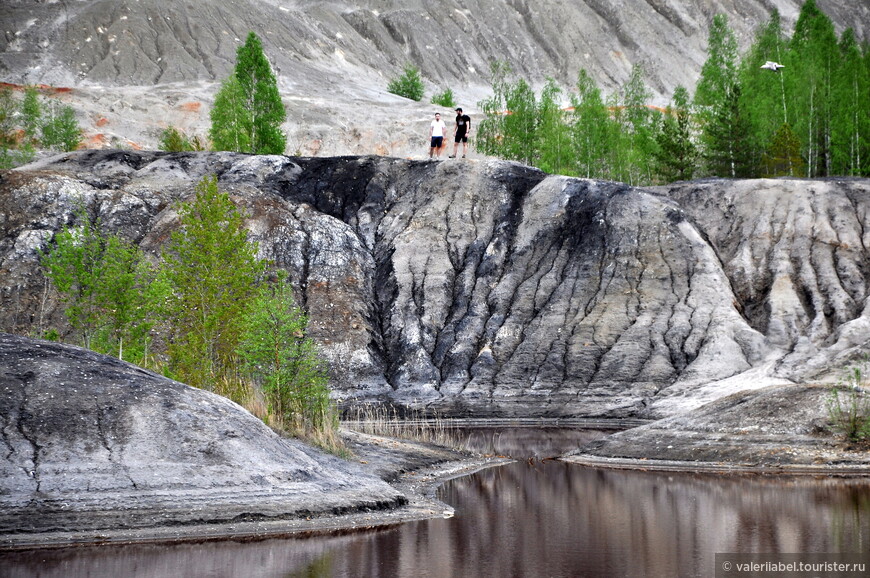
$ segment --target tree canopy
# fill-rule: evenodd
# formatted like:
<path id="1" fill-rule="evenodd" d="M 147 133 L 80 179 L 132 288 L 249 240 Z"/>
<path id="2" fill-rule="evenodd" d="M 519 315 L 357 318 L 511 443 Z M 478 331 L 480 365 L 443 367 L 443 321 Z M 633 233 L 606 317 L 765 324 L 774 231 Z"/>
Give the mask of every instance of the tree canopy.
<path id="1" fill-rule="evenodd" d="M 286 147 L 286 136 L 280 128 L 286 117 L 286 112 L 279 93 L 276 77 L 269 62 L 264 53 L 261 41 L 254 32 L 250 32 L 245 42 L 237 51 L 237 59 L 233 75 L 224 82 L 216 97 L 211 113 L 212 124 L 209 134 L 214 149 L 257 154 L 283 154 Z"/>
<path id="2" fill-rule="evenodd" d="M 575 90 L 566 91 L 549 79 L 537 96 L 530 82 L 513 74 L 506 62 L 492 65 L 492 96 L 477 103 L 486 117 L 479 122 L 476 146 L 481 152 L 531 164 L 550 172 L 643 185 L 702 176 L 742 177 L 779 176 L 870 176 L 870 45 L 858 43 L 854 31 L 847 29 L 838 38 L 831 21 L 813 0 L 805 1 L 791 37 L 783 31 L 779 12 L 773 10 L 768 21 L 758 28 L 750 48 L 742 56 L 726 16 L 717 13 L 710 23 L 707 56 L 693 97 L 683 86 L 676 89 L 669 106 L 663 110 L 649 106 L 651 92 L 645 83 L 643 63 L 636 63 L 622 86 L 606 96 L 586 71 L 580 70 Z M 764 66 L 769 60 L 778 64 L 774 69 Z"/>

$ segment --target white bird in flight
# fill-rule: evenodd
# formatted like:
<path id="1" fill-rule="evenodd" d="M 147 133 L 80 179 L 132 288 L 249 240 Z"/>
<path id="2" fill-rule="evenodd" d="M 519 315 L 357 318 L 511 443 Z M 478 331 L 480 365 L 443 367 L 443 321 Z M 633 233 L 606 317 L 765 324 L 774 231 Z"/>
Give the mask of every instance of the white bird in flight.
<path id="1" fill-rule="evenodd" d="M 773 61 L 767 61 L 767 62 L 760 67 L 760 68 L 764 69 L 768 69 L 773 71 L 775 72 L 779 70 L 780 68 L 784 68 L 784 65 L 778 63 Z"/>

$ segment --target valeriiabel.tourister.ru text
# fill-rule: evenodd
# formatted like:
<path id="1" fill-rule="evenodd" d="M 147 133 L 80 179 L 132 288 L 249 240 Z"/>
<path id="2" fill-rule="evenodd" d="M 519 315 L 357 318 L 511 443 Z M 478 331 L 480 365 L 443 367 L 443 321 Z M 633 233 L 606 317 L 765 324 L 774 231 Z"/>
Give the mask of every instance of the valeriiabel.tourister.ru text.
<path id="1" fill-rule="evenodd" d="M 751 577 L 760 578 L 779 576 L 796 577 L 821 577 L 825 578 L 866 576 L 870 565 L 870 553 L 801 553 L 775 554 L 753 553 L 716 553 L 715 558 L 715 578 Z"/>

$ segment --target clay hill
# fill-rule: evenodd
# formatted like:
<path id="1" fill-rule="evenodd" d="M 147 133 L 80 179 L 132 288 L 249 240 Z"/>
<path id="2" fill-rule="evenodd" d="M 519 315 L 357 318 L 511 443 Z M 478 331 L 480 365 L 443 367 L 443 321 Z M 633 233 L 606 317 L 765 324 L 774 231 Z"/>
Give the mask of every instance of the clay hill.
<path id="1" fill-rule="evenodd" d="M 767 385 L 836 380 L 842 369 L 856 360 L 868 341 L 868 180 L 706 180 L 647 190 L 615 183 L 551 176 L 518 164 L 498 161 L 415 161 L 378 157 L 301 158 L 209 153 L 87 151 L 57 157 L 0 175 L 0 328 L 11 333 L 30 334 L 52 325 L 63 326 L 62 313 L 38 266 L 38 252 L 64 224 L 74 223 L 76 206 L 83 205 L 110 230 L 132 240 L 155 257 L 178 222 L 174 202 L 191 197 L 195 182 L 211 173 L 248 215 L 247 225 L 263 256 L 287 269 L 299 300 L 310 313 L 312 334 L 332 364 L 333 386 L 341 400 L 382 399 L 463 416 L 555 416 L 664 417 L 744 389 Z"/>
<path id="2" fill-rule="evenodd" d="M 3 455 L 0 465 L 0 547 L 49 535 L 60 541 L 92 541 L 106 538 L 103 531 L 154 532 L 163 527 L 165 538 L 186 533 L 185 528 L 207 524 L 239 524 L 256 520 L 293 520 L 310 516 L 394 508 L 407 502 L 405 496 L 355 463 L 324 454 L 293 440 L 281 437 L 239 406 L 222 397 L 178 383 L 126 363 L 79 348 L 0 333 L 0 409 Z"/>
<path id="3" fill-rule="evenodd" d="M 0 175 L 0 449 L 0 533 L 85 532 L 91 541 L 107 530 L 236 523 L 395 508 L 408 496 L 355 466 L 278 436 L 232 402 L 82 349 L 24 338 L 65 324 L 61 305 L 40 271 L 39 254 L 82 207 L 109 231 L 133 241 L 156 259 L 178 222 L 176 203 L 190 198 L 199 179 L 212 174 L 247 215 L 246 225 L 264 257 L 287 270 L 299 301 L 310 314 L 310 332 L 331 364 L 333 391 L 342 404 L 378 400 L 459 417 L 587 417 L 663 419 L 586 448 L 600 460 L 712 461 L 786 463 L 823 470 L 844 459 L 857 470 L 865 470 L 863 454 L 853 459 L 817 435 L 824 427 L 825 387 L 865 353 L 870 335 L 870 179 L 705 180 L 644 189 L 617 183 L 552 176 L 519 164 L 488 159 L 423 161 L 432 94 L 449 87 L 475 119 L 475 102 L 488 95 L 488 63 L 502 59 L 535 84 L 550 76 L 569 87 L 584 67 L 608 91 L 621 86 L 636 63 L 643 63 L 657 103 L 666 103 L 676 85 L 694 86 L 704 60 L 709 21 L 725 12 L 743 48 L 775 7 L 789 30 L 799 12 L 800 0 L 491 1 L 195 0 L 179 4 L 149 0 L 7 0 L 0 11 L 0 82 L 61 86 L 54 96 L 74 105 L 92 149 L 46 159 Z M 148 152 L 169 124 L 204 135 L 217 84 L 230 73 L 237 46 L 251 29 L 259 34 L 276 69 L 287 112 L 288 156 Z M 839 30 L 852 26 L 860 40 L 870 40 L 870 5 L 842 0 L 818 0 Z M 420 66 L 428 92 L 420 104 L 386 93 L 386 84 L 407 62 Z"/>
<path id="4" fill-rule="evenodd" d="M 370 0 L 325 2 L 318 0 L 192 0 L 181 3 L 156 0 L 72 0 L 57 2 L 6 0 L 0 13 L 0 81 L 18 84 L 45 84 L 71 89 L 58 96 L 74 105 L 92 148 L 156 148 L 159 132 L 169 124 L 203 136 L 209 127 L 208 113 L 219 83 L 231 72 L 237 48 L 250 30 L 258 33 L 276 70 L 287 112 L 288 153 L 302 155 L 373 154 L 420 158 L 425 152 L 425 137 L 434 107 L 429 97 L 450 87 L 460 105 L 476 117 L 476 102 L 489 95 L 489 65 L 494 61 L 507 61 L 517 73 L 538 87 L 549 76 L 568 88 L 573 86 L 583 68 L 609 93 L 624 85 L 634 64 L 642 63 L 656 104 L 665 105 L 678 84 L 693 89 L 705 59 L 710 20 L 718 13 L 726 14 L 742 48 L 747 48 L 757 27 L 767 21 L 773 8 L 780 11 L 785 31 L 793 27 L 803 0 L 618 0 L 534 0 L 452 0 L 441 2 Z M 834 21 L 838 32 L 853 27 L 859 40 L 870 41 L 870 8 L 865 1 L 818 0 L 818 6 Z M 385 92 L 387 83 L 409 63 L 420 67 L 427 88 L 420 104 Z"/>

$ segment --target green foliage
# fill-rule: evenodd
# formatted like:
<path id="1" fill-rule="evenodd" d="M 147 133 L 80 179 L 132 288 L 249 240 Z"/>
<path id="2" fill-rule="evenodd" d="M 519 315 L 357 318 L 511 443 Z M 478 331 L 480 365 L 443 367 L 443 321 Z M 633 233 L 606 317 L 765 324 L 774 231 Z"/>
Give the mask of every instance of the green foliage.
<path id="1" fill-rule="evenodd" d="M 491 66 L 492 83 L 494 92 L 493 96 L 477 103 L 486 117 L 478 124 L 476 144 L 477 149 L 485 154 L 495 155 L 504 158 L 534 164 L 538 157 L 538 113 L 536 97 L 530 85 L 523 79 L 510 79 L 511 69 L 506 63 L 494 62 Z"/>
<path id="2" fill-rule="evenodd" d="M 716 14 L 713 19 L 708 36 L 708 57 L 702 68 L 701 75 L 696 88 L 695 101 L 696 105 L 715 109 L 724 102 L 726 96 L 737 82 L 737 69 L 738 57 L 736 37 L 728 24 L 727 17 L 723 14 Z"/>
<path id="3" fill-rule="evenodd" d="M 703 157 L 707 162 L 707 174 L 731 177 L 746 176 L 751 172 L 744 163 L 751 155 L 747 140 L 749 121 L 744 117 L 739 101 L 741 90 L 738 73 L 738 58 L 736 37 L 728 24 L 726 15 L 716 14 L 711 25 L 708 42 L 708 57 L 704 64 L 696 90 L 694 102 L 696 107 L 701 133 L 700 141 Z"/>
<path id="4" fill-rule="evenodd" d="M 452 108 L 456 107 L 455 97 L 452 89 L 448 88 L 443 91 L 443 92 L 433 95 L 431 99 L 432 103 L 443 107 Z"/>
<path id="5" fill-rule="evenodd" d="M 238 353 L 246 371 L 263 390 L 270 410 L 281 418 L 284 429 L 302 435 L 329 429 L 336 430 L 338 424 L 329 399 L 327 366 L 318 355 L 314 342 L 305 335 L 308 319 L 301 309 L 294 305 L 291 287 L 283 274 L 275 284 L 264 284 L 244 317 Z"/>
<path id="6" fill-rule="evenodd" d="M 28 86 L 25 90 L 24 96 L 21 107 L 22 123 L 25 137 L 32 142 L 37 142 L 42 119 L 43 109 L 37 89 L 32 86 Z"/>
<path id="7" fill-rule="evenodd" d="M 15 119 L 19 106 L 14 97 L 11 88 L 7 87 L 0 87 L 0 146 L 7 147 L 14 145 L 16 141 L 13 132 L 16 126 Z"/>
<path id="8" fill-rule="evenodd" d="M 652 158 L 656 149 L 655 132 L 656 114 L 646 105 L 653 95 L 645 83 L 645 73 L 643 65 L 639 64 L 633 67 L 631 75 L 622 90 L 622 100 L 618 118 L 622 124 L 621 134 L 625 137 L 623 146 L 626 162 L 620 179 L 633 185 L 651 182 L 653 173 Z"/>
<path id="9" fill-rule="evenodd" d="M 161 150 L 170 152 L 199 151 L 205 150 L 203 144 L 198 135 L 191 138 L 174 126 L 171 125 L 161 132 L 158 147 Z"/>
<path id="10" fill-rule="evenodd" d="M 562 91 L 552 79 L 548 79 L 538 99 L 526 80 L 513 78 L 508 64 L 496 62 L 491 65 L 493 96 L 477 103 L 486 116 L 478 125 L 477 149 L 483 153 L 524 162 L 550 172 L 571 175 L 579 174 L 591 178 L 610 178 L 636 183 L 652 179 L 652 155 L 656 147 L 655 132 L 656 115 L 645 105 L 651 94 L 644 84 L 642 66 L 637 66 L 621 92 L 620 98 L 606 105 L 602 100 L 600 91 L 584 70 L 578 77 L 577 94 L 572 96 L 573 112 L 569 113 L 562 106 Z"/>
<path id="11" fill-rule="evenodd" d="M 13 148 L 7 147 L 0 147 L 0 169 L 9 169 L 26 164 L 33 160 L 36 154 L 35 148 L 30 143 L 24 143 Z"/>
<path id="12" fill-rule="evenodd" d="M 242 215 L 236 208 L 228 194 L 218 191 L 217 177 L 206 177 L 197 184 L 195 198 L 179 207 L 181 229 L 174 233 L 164 255 L 164 275 L 171 290 L 165 302 L 163 312 L 170 335 L 168 349 L 170 370 L 177 379 L 194 386 L 212 390 L 234 378 L 235 354 L 241 333 L 246 303 L 256 295 L 256 283 L 264 270 L 264 264 L 256 259 L 257 245 L 248 241 Z"/>
<path id="13" fill-rule="evenodd" d="M 478 107 L 482 110 L 484 117 L 478 124 L 476 143 L 476 149 L 484 154 L 499 156 L 505 156 L 502 148 L 505 139 L 504 122 L 504 117 L 506 113 L 506 94 L 508 87 L 508 76 L 511 70 L 509 65 L 505 62 L 496 61 L 491 63 L 490 68 L 491 76 L 490 80 L 493 91 L 493 96 L 478 102 Z"/>
<path id="14" fill-rule="evenodd" d="M 2 87 L 0 91 L 0 169 L 9 169 L 27 163 L 35 157 L 35 149 L 29 140 L 20 141 L 16 132 L 17 126 L 17 119 L 20 109 L 20 104 L 15 98 L 12 91 L 9 87 Z"/>
<path id="15" fill-rule="evenodd" d="M 232 75 L 225 80 L 216 96 L 214 105 L 210 114 L 212 124 L 209 133 L 213 149 L 240 152 L 248 152 L 252 150 L 251 139 L 250 141 L 251 131 L 245 126 L 249 123 L 250 115 L 246 112 L 244 94 L 236 76 Z"/>
<path id="16" fill-rule="evenodd" d="M 388 92 L 416 101 L 422 100 L 424 93 L 424 84 L 418 68 L 408 63 L 404 68 L 401 75 L 390 80 L 387 87 Z"/>
<path id="17" fill-rule="evenodd" d="M 265 395 L 274 425 L 304 437 L 330 451 L 341 453 L 344 449 L 337 432 L 337 413 L 329 397 L 327 367 L 319 356 L 313 341 L 306 336 L 307 318 L 293 302 L 286 275 L 279 275 L 276 283 L 260 285 L 267 264 L 256 259 L 257 245 L 247 240 L 242 216 L 226 193 L 219 192 L 216 177 L 206 177 L 198 183 L 193 200 L 178 207 L 182 227 L 172 235 L 160 270 L 151 267 L 139 248 L 117 236 L 101 233 L 99 221 L 90 218 L 82 207 L 77 214 L 78 226 L 63 228 L 41 260 L 45 274 L 61 296 L 70 325 L 83 346 L 144 365 L 153 359 L 149 351 L 151 329 L 158 318 L 166 327 L 168 366 L 162 367 L 170 376 L 198 387 L 207 388 L 235 400 L 267 419 L 271 416 L 263 412 L 260 391 Z M 51 328 L 43 337 L 57 339 L 58 332 Z M 242 377 L 243 370 L 260 389 Z"/>
<path id="18" fill-rule="evenodd" d="M 35 156 L 37 147 L 68 152 L 77 148 L 82 140 L 82 135 L 73 110 L 70 106 L 60 106 L 53 100 L 41 101 L 36 87 L 26 87 L 22 100 L 18 101 L 10 88 L 5 87 L 0 90 L 0 169 L 7 169 L 30 162 Z"/>
<path id="19" fill-rule="evenodd" d="M 804 172 L 803 160 L 800 155 L 800 141 L 787 123 L 783 124 L 774 136 L 768 149 L 765 153 L 762 162 L 762 176 L 767 177 L 790 176 L 799 176 Z"/>
<path id="20" fill-rule="evenodd" d="M 40 337 L 42 339 L 49 341 L 60 342 L 60 337 L 59 332 L 55 328 L 51 328 L 44 331 Z"/>
<path id="21" fill-rule="evenodd" d="M 254 32 L 250 32 L 244 45 L 239 47 L 233 76 L 222 84 L 211 112 L 212 125 L 210 135 L 214 149 L 257 154 L 283 154 L 286 147 L 286 136 L 281 130 L 281 125 L 286 118 L 286 112 L 280 97 L 276 78 L 269 62 L 264 53 L 260 39 Z"/>
<path id="22" fill-rule="evenodd" d="M 82 132 L 76 119 L 74 110 L 68 105 L 58 107 L 53 101 L 47 108 L 46 118 L 41 128 L 41 145 L 46 148 L 52 148 L 65 152 L 69 152 L 78 148 L 82 141 Z"/>
<path id="23" fill-rule="evenodd" d="M 774 10 L 767 24 L 759 29 L 750 49 L 741 62 L 738 82 L 741 87 L 741 100 L 739 104 L 748 125 L 748 132 L 745 136 L 747 146 L 751 147 L 753 156 L 757 158 L 763 154 L 775 134 L 784 124 L 788 124 L 788 111 L 784 79 L 786 75 L 782 71 L 775 73 L 760 67 L 768 61 L 785 63 L 786 69 L 792 68 L 787 59 L 787 45 L 782 31 L 779 13 Z"/>
<path id="24" fill-rule="evenodd" d="M 581 69 L 576 86 L 577 90 L 571 99 L 573 114 L 569 122 L 572 133 L 572 141 L 576 165 L 576 174 L 586 178 L 610 178 L 610 154 L 612 150 L 611 144 L 617 136 L 619 131 L 603 98 L 600 90 L 586 71 Z"/>
<path id="25" fill-rule="evenodd" d="M 870 438 L 870 394 L 864 390 L 864 369 L 867 365 L 866 361 L 857 367 L 852 367 L 847 370 L 838 384 L 831 389 L 827 402 L 827 407 L 829 420 L 835 432 L 840 434 L 852 441 L 858 441 Z"/>
<path id="26" fill-rule="evenodd" d="M 251 152 L 258 154 L 283 154 L 286 147 L 286 136 L 279 128 L 286 118 L 286 113 L 277 85 L 277 80 L 265 55 L 259 38 L 255 33 L 250 32 L 244 45 L 238 49 L 235 73 L 245 99 L 246 109 L 252 117 L 250 134 Z"/>
<path id="27" fill-rule="evenodd" d="M 714 175 L 732 178 L 743 178 L 753 176 L 756 170 L 753 152 L 750 146 L 751 141 L 746 137 L 750 130 L 748 122 L 740 105 L 740 86 L 735 84 L 729 91 L 725 98 L 713 111 L 713 115 L 708 118 L 701 136 L 701 140 L 708 171 Z"/>
<path id="28" fill-rule="evenodd" d="M 832 22 L 817 6 L 814 0 L 807 0 L 801 9 L 790 44 L 790 60 L 791 68 L 787 87 L 791 103 L 790 107 L 796 113 L 791 116 L 791 125 L 803 143 L 802 152 L 807 168 L 806 177 L 831 175 L 831 141 L 834 119 L 833 89 L 839 74 L 841 56 Z"/>
<path id="29" fill-rule="evenodd" d="M 503 136 L 502 144 L 503 154 L 505 158 L 521 161 L 534 166 L 538 156 L 536 147 L 538 123 L 536 98 L 533 89 L 524 79 L 519 79 L 514 84 L 509 86 L 505 96 L 505 113 L 502 118 Z"/>
<path id="30" fill-rule="evenodd" d="M 561 90 L 553 79 L 549 79 L 542 91 L 537 107 L 537 141 L 538 156 L 537 166 L 547 172 L 557 174 L 568 174 L 574 170 L 574 165 L 571 129 L 566 120 L 566 113 L 562 109 L 560 105 Z"/>
<path id="31" fill-rule="evenodd" d="M 833 110 L 833 121 L 831 133 L 832 147 L 832 174 L 854 176 L 862 174 L 862 153 L 866 157 L 870 132 L 870 116 L 866 112 L 870 106 L 870 72 L 864 64 L 861 51 L 852 29 L 847 29 L 842 35 L 839 46 L 841 54 L 840 68 L 832 90 L 832 96 L 836 104 Z"/>
<path id="32" fill-rule="evenodd" d="M 656 139 L 658 147 L 655 156 L 658 175 L 666 182 L 691 179 L 694 173 L 697 157 L 697 149 L 692 139 L 690 107 L 688 90 L 679 85 L 675 91 L 673 100 L 668 106 L 660 124 Z"/>
<path id="33" fill-rule="evenodd" d="M 41 262 L 46 276 L 61 295 L 61 301 L 66 304 L 65 313 L 74 332 L 78 334 L 84 347 L 140 363 L 148 352 L 150 331 L 154 320 L 149 313 L 160 298 L 160 284 L 155 282 L 155 275 L 137 246 L 115 235 L 107 235 L 100 231 L 99 221 L 92 221 L 82 208 L 78 213 L 79 228 L 64 227 L 55 237 L 54 246 L 42 257 Z"/>
<path id="34" fill-rule="evenodd" d="M 784 173 L 810 177 L 834 175 L 870 176 L 870 64 L 870 48 L 858 42 L 852 30 L 846 30 L 838 40 L 831 21 L 818 7 L 816 0 L 804 2 L 792 37 L 785 35 L 779 13 L 773 10 L 768 21 L 758 29 L 749 51 L 740 57 L 735 36 L 723 14 L 715 15 L 710 25 L 707 55 L 690 107 L 672 104 L 670 113 L 662 117 L 648 107 L 651 93 L 645 84 L 643 66 L 635 66 L 628 81 L 617 91 L 606 97 L 583 70 L 579 75 L 576 93 L 569 93 L 549 80 L 538 97 L 529 81 L 513 76 L 507 63 L 491 64 L 492 96 L 477 103 L 485 116 L 477 124 L 476 147 L 481 153 L 524 162 L 549 171 L 644 184 L 700 176 L 752 177 Z M 424 91 L 418 70 L 409 64 L 402 79 Z M 452 106 L 450 90 L 433 97 L 433 102 Z M 768 59 L 785 65 L 777 72 L 760 68 Z M 391 84 L 391 90 L 410 97 L 397 78 Z M 777 159 L 786 159 L 791 168 L 784 172 Z M 572 110 L 566 112 L 561 101 L 570 98 Z M 230 131 L 226 139 L 245 139 Z M 792 135 L 782 132 L 787 124 Z"/>

